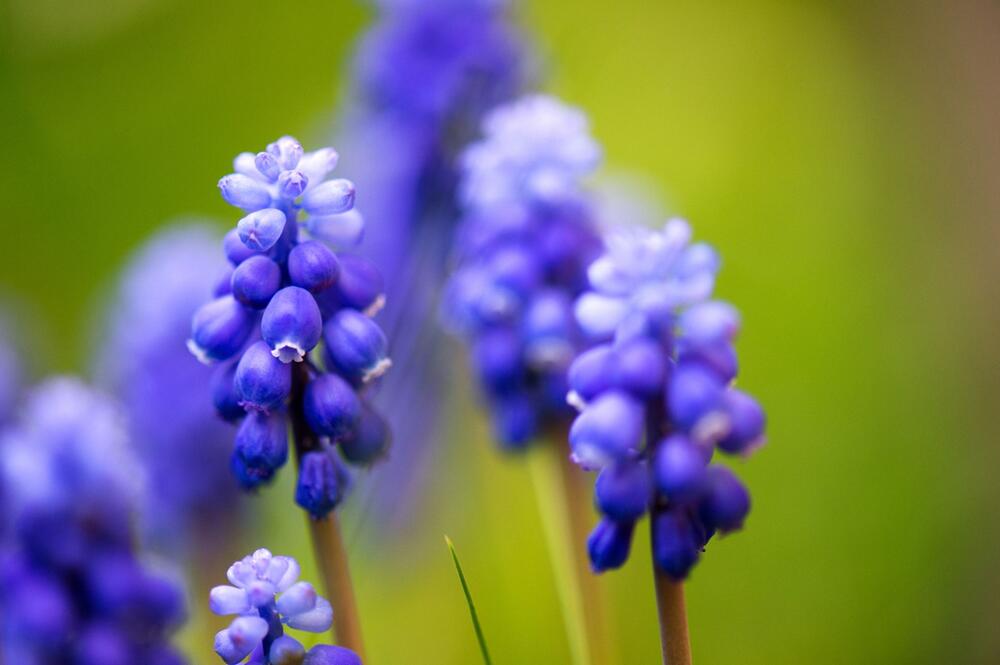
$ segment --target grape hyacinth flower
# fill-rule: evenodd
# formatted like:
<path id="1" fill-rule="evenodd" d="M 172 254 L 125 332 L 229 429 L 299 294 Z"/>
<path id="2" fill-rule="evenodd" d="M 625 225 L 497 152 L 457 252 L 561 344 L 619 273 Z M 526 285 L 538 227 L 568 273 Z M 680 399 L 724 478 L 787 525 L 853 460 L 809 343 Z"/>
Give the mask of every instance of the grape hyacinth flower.
<path id="1" fill-rule="evenodd" d="M 242 661 L 252 665 L 361 665 L 361 660 L 354 652 L 342 647 L 319 645 L 307 651 L 300 642 L 285 633 L 285 627 L 315 633 L 326 632 L 332 624 L 333 612 L 330 602 L 318 595 L 310 583 L 299 580 L 300 566 L 293 557 L 272 555 L 267 549 L 259 549 L 230 566 L 227 576 L 232 585 L 215 586 L 210 593 L 210 610 L 219 615 L 238 615 L 229 626 L 216 635 L 214 649 L 223 661 L 231 665 Z"/>
<path id="2" fill-rule="evenodd" d="M 344 496 L 349 480 L 337 448 L 378 430 L 380 440 L 367 442 L 363 456 L 353 446 L 350 464 L 369 465 L 383 454 L 388 443 L 388 429 L 361 422 L 382 420 L 366 403 L 364 393 L 390 366 L 385 335 L 371 318 L 384 304 L 382 280 L 374 265 L 356 255 L 336 252 L 333 248 L 358 244 L 364 227 L 354 206 L 354 185 L 346 179 L 326 179 L 339 160 L 332 147 L 306 153 L 295 139 L 286 136 L 269 145 L 264 152 L 240 154 L 235 161 L 236 172 L 218 182 L 223 198 L 246 213 L 222 244 L 231 265 L 229 279 L 218 285 L 214 298 L 194 313 L 188 346 L 201 361 L 218 364 L 212 388 L 215 408 L 222 418 L 238 424 L 229 467 L 243 489 L 252 490 L 269 481 L 288 458 L 288 424 L 292 424 L 300 471 L 295 500 L 315 519 L 326 517 Z"/>
<path id="3" fill-rule="evenodd" d="M 239 522 L 238 490 L 229 482 L 227 467 L 232 437 L 231 428 L 216 416 L 212 403 L 212 369 L 198 362 L 184 348 L 194 311 L 211 295 L 219 281 L 233 271 L 218 251 L 219 235 L 202 223 L 181 223 L 163 229 L 137 251 L 124 270 L 115 297 L 109 309 L 96 370 L 100 383 L 116 395 L 124 410 L 130 436 L 148 475 L 162 480 L 144 498 L 142 526 L 148 539 L 160 548 L 172 550 L 197 542 L 197 553 L 223 545 Z"/>
<path id="4" fill-rule="evenodd" d="M 483 123 L 485 137 L 465 150 L 460 191 L 465 215 L 455 246 L 458 267 L 448 285 L 445 307 L 446 322 L 468 341 L 473 366 L 493 418 L 496 439 L 507 449 L 521 449 L 541 430 L 570 422 L 572 415 L 565 402 L 567 364 L 587 344 L 573 316 L 573 301 L 586 287 L 586 267 L 600 249 L 599 239 L 580 181 L 599 164 L 600 148 L 589 135 L 586 118 L 581 112 L 550 97 L 531 96 L 492 111 Z"/>
<path id="5" fill-rule="evenodd" d="M 589 267 L 591 290 L 577 299 L 575 314 L 584 331 L 603 342 L 577 357 L 569 371 L 570 400 L 582 408 L 569 434 L 574 459 L 586 469 L 599 470 L 595 498 L 605 521 L 597 528 L 589 544 L 593 567 L 599 571 L 622 565 L 634 522 L 648 511 L 652 512 L 654 553 L 658 567 L 674 579 L 684 579 L 712 535 L 740 529 L 750 505 L 747 492 L 728 468 L 711 462 L 716 449 L 730 455 L 747 455 L 763 442 L 765 419 L 762 409 L 750 396 L 731 386 L 738 370 L 733 343 L 740 326 L 737 311 L 724 302 L 709 300 L 720 261 L 713 250 L 704 244 L 692 244 L 690 226 L 683 220 L 673 219 L 659 232 L 635 228 L 608 239 L 608 252 Z"/>
<path id="6" fill-rule="evenodd" d="M 49 379 L 29 394 L 19 420 L 1 434 L 4 538 L 0 544 L 0 635 L 0 660 L 9 663 L 76 663 L 178 665 L 186 662 L 168 643 L 170 635 L 182 622 L 185 614 L 182 593 L 168 577 L 141 563 L 133 547 L 130 526 L 132 507 L 141 490 L 142 472 L 129 447 L 122 415 L 112 400 L 71 378 Z"/>
<path id="7" fill-rule="evenodd" d="M 710 298 L 719 266 L 718 256 L 708 245 L 691 243 L 691 229 L 685 221 L 672 218 L 661 231 L 631 229 L 607 239 L 607 252 L 589 267 L 590 290 L 576 301 L 575 315 L 583 330 L 601 343 L 577 357 L 569 371 L 570 401 L 582 409 L 568 434 L 574 460 L 587 470 L 597 470 L 595 500 L 603 518 L 586 543 L 595 573 L 619 567 L 626 562 L 636 521 L 649 512 L 664 647 L 687 649 L 686 621 L 678 622 L 677 615 L 684 612 L 679 582 L 687 576 L 714 534 L 740 530 L 751 506 L 748 492 L 728 467 L 712 461 L 717 449 L 724 454 L 746 456 L 764 442 L 765 415 L 755 400 L 732 385 L 738 370 L 733 342 L 741 324 L 733 306 Z"/>
<path id="8" fill-rule="evenodd" d="M 336 136 L 359 192 L 358 204 L 366 218 L 365 254 L 386 271 L 387 306 L 380 319 L 395 348 L 394 380 L 381 387 L 373 402 L 389 419 L 392 431 L 406 432 L 409 445 L 395 452 L 372 481 L 364 501 L 374 518 L 365 522 L 383 527 L 381 534 L 398 532 L 384 527 L 414 524 L 411 515 L 419 506 L 418 496 L 433 473 L 439 415 L 448 379 L 448 360 L 435 313 L 445 276 L 446 260 L 459 215 L 456 205 L 459 152 L 477 134 L 483 113 L 517 95 L 529 79 L 526 41 L 516 28 L 506 0 L 377 0 L 378 17 L 357 45 L 351 72 L 351 89 Z"/>
<path id="9" fill-rule="evenodd" d="M 483 137 L 464 151 L 458 194 L 463 216 L 453 247 L 456 269 L 448 282 L 443 309 L 445 324 L 466 342 L 475 377 L 492 422 L 493 437 L 504 451 L 525 451 L 533 440 L 543 441 L 528 458 L 557 585 L 573 662 L 607 661 L 605 623 L 601 617 L 601 592 L 590 573 L 560 543 L 567 534 L 573 542 L 583 539 L 589 526 L 588 516 L 573 498 L 586 492 L 584 475 L 571 465 L 562 449 L 573 412 L 565 401 L 568 363 L 589 343 L 573 318 L 573 301 L 586 287 L 586 267 L 601 249 L 591 202 L 581 181 L 599 165 L 600 148 L 590 135 L 585 114 L 548 96 L 532 95 L 492 110 L 483 121 Z"/>

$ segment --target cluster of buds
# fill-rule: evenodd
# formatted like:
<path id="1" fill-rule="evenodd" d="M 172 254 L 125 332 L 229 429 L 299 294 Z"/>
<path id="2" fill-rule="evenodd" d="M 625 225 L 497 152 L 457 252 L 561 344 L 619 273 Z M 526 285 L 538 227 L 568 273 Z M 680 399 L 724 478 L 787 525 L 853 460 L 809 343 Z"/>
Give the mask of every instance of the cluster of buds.
<path id="1" fill-rule="evenodd" d="M 289 423 L 296 432 L 300 470 L 295 500 L 315 518 L 326 516 L 342 499 L 349 477 L 341 461 L 368 465 L 385 451 L 389 434 L 382 418 L 365 403 L 364 391 L 390 367 L 385 334 L 371 318 L 384 304 L 382 279 L 377 269 L 361 256 L 332 250 L 359 244 L 363 233 L 363 219 L 354 208 L 354 184 L 344 179 L 325 180 L 339 159 L 332 147 L 306 153 L 295 139 L 285 136 L 257 154 L 244 153 L 235 158 L 235 172 L 218 183 L 224 200 L 247 213 L 224 238 L 224 251 L 233 267 L 216 288 L 215 297 L 194 314 L 189 348 L 202 362 L 221 363 L 214 378 L 213 401 L 221 417 L 239 424 L 230 466 L 243 488 L 252 489 L 266 483 L 287 460 Z"/>
<path id="2" fill-rule="evenodd" d="M 231 584 L 214 587 L 210 593 L 210 610 L 219 615 L 238 615 L 227 628 L 216 634 L 215 651 L 228 665 L 238 663 L 249 656 L 246 665 L 361 665 L 361 660 L 354 652 L 338 646 L 318 645 L 307 651 L 299 641 L 285 634 L 285 627 L 315 633 L 327 632 L 332 623 L 333 612 L 329 602 L 318 595 L 310 582 L 299 581 L 300 567 L 294 557 L 276 556 L 266 549 L 259 549 L 229 567 L 227 577 Z"/>
<path id="3" fill-rule="evenodd" d="M 31 391 L 18 419 L 0 436 L 0 488 L 4 509 L 0 524 L 0 634 L 0 663 L 55 663 L 181 665 L 186 661 L 169 645 L 169 637 L 184 620 L 185 609 L 181 590 L 170 577 L 154 570 L 140 560 L 133 544 L 131 519 L 143 486 L 141 467 L 131 452 L 121 411 L 111 398 L 71 378 L 53 378 Z"/>
<path id="4" fill-rule="evenodd" d="M 674 218 L 660 233 L 637 228 L 609 238 L 607 253 L 589 266 L 591 289 L 576 301 L 576 319 L 591 337 L 603 341 L 579 356 L 569 369 L 570 402 L 582 410 L 569 431 L 573 459 L 585 469 L 600 471 L 595 485 L 596 501 L 603 518 L 589 539 L 588 550 L 595 571 L 619 567 L 627 560 L 636 520 L 651 512 L 654 559 L 660 570 L 678 580 L 686 576 L 713 535 L 740 529 L 751 505 L 747 491 L 728 467 L 711 462 L 716 450 L 732 455 L 747 455 L 763 442 L 765 415 L 754 399 L 732 386 L 738 370 L 733 342 L 740 325 L 737 312 L 730 305 L 710 299 L 720 261 L 708 245 L 690 243 L 691 231 L 686 222 Z"/>
<path id="5" fill-rule="evenodd" d="M 506 448 L 521 448 L 542 429 L 571 420 L 572 412 L 565 404 L 567 366 L 586 342 L 573 317 L 573 301 L 586 287 L 586 267 L 601 248 L 589 206 L 579 182 L 599 164 L 600 149 L 590 136 L 585 115 L 549 97 L 531 96 L 494 110 L 484 121 L 484 139 L 465 150 L 460 194 L 465 215 L 456 240 L 455 251 L 458 266 L 449 283 L 446 298 L 446 322 L 467 340 L 474 369 L 494 422 L 495 438 Z"/>

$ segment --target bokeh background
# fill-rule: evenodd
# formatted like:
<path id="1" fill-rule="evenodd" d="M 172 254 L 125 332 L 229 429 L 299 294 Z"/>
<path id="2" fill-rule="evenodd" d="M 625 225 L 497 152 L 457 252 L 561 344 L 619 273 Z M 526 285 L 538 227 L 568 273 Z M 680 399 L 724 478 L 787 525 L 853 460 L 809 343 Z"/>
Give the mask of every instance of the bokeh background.
<path id="1" fill-rule="evenodd" d="M 541 45 L 546 88 L 585 108 L 607 153 L 606 174 L 630 173 L 720 250 L 725 261 L 718 292 L 743 310 L 742 381 L 770 412 L 770 444 L 740 470 L 753 492 L 754 506 L 746 531 L 713 544 L 687 586 L 694 655 L 699 663 L 996 662 L 1000 658 L 998 424 L 1000 357 L 995 333 L 1000 325 L 1000 7 L 986 0 L 923 2 L 750 2 L 523 0 L 517 17 Z M 344 0 L 288 3 L 174 0 L 3 0 L 0 11 L 0 290 L 27 339 L 34 372 L 90 371 L 98 340 L 92 334 L 98 304 L 129 252 L 166 221 L 189 214 L 218 220 L 220 231 L 235 220 L 214 187 L 235 154 L 291 132 L 312 146 L 330 136 L 354 39 L 373 16 L 369 6 Z M 526 467 L 495 455 L 457 367 L 446 430 L 435 456 L 434 484 L 390 534 L 350 501 L 344 517 L 371 664 L 476 663 L 475 640 L 442 537 L 446 532 L 457 542 L 497 664 L 569 662 Z M 649 561 L 643 533 L 627 568 L 604 577 L 613 605 L 619 662 L 630 665 L 655 662 L 658 648 Z M 255 501 L 251 530 L 232 550 L 261 545 L 310 560 L 304 521 L 290 503 L 291 473 Z M 216 662 L 208 637 L 217 627 L 197 596 L 183 642 L 195 662 Z"/>

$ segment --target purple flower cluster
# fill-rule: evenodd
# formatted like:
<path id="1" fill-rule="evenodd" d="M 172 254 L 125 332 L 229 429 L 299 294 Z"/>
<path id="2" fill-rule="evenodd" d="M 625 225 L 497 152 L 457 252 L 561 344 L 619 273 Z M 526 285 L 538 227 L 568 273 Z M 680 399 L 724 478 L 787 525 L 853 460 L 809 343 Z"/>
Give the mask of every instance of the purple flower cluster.
<path id="1" fill-rule="evenodd" d="M 199 223 L 166 227 L 136 253 L 122 274 L 118 291 L 110 309 L 96 370 L 102 383 L 116 395 L 125 412 L 130 436 L 150 479 L 143 510 L 143 530 L 159 547 L 173 549 L 197 540 L 199 547 L 206 547 L 208 538 L 226 539 L 231 533 L 219 525 L 234 526 L 239 492 L 227 479 L 227 461 L 231 448 L 231 429 L 216 417 L 211 401 L 211 369 L 196 361 L 184 348 L 194 311 L 212 294 L 212 285 L 226 270 L 226 260 L 218 253 L 218 234 Z"/>
<path id="2" fill-rule="evenodd" d="M 428 121 L 443 127 L 443 123 L 453 123 L 461 116 L 473 120 L 494 104 L 510 96 L 520 84 L 524 69 L 522 38 L 504 17 L 508 3 L 504 0 L 380 0 L 380 19 L 359 45 L 355 62 L 355 77 L 362 103 L 377 109 L 385 109 L 416 122 Z"/>
<path id="3" fill-rule="evenodd" d="M 585 115 L 549 97 L 531 96 L 495 110 L 484 121 L 484 138 L 467 149 L 463 157 L 463 177 L 460 190 L 465 213 L 454 248 L 458 266 L 448 285 L 445 307 L 446 323 L 468 340 L 475 372 L 493 417 L 495 436 L 504 447 L 521 448 L 543 428 L 570 421 L 572 413 L 565 404 L 567 366 L 586 343 L 573 317 L 573 301 L 586 287 L 586 267 L 600 249 L 589 205 L 579 182 L 599 164 L 601 150 L 589 135 Z"/>
<path id="4" fill-rule="evenodd" d="M 284 627 L 315 633 L 327 632 L 332 622 L 332 607 L 327 600 L 319 596 L 310 583 L 299 580 L 300 569 L 296 559 L 286 556 L 275 556 L 267 549 L 259 549 L 230 566 L 226 575 L 232 585 L 215 586 L 210 593 L 210 609 L 218 615 L 238 615 L 228 627 L 216 634 L 214 651 L 228 664 L 232 665 L 248 657 L 247 665 L 361 665 L 360 658 L 350 650 L 340 647 L 322 645 L 313 647 L 308 653 L 300 642 L 285 634 Z"/>
<path id="5" fill-rule="evenodd" d="M 582 328 L 601 343 L 577 357 L 569 369 L 570 401 L 582 409 L 569 431 L 573 459 L 586 469 L 600 470 L 595 486 L 596 504 L 604 517 L 589 538 L 588 549 L 595 572 L 620 567 L 627 559 L 636 520 L 651 512 L 654 561 L 660 570 L 676 579 L 685 578 L 712 535 L 740 529 L 751 505 L 748 492 L 725 465 L 711 463 L 715 450 L 734 455 L 746 455 L 763 442 L 765 415 L 754 399 L 731 386 L 738 369 L 733 342 L 740 326 L 737 312 L 730 305 L 710 299 L 720 261 L 708 245 L 692 244 L 689 224 L 674 218 L 659 232 L 636 228 L 608 238 L 607 252 L 588 269 L 591 290 L 577 299 L 575 314 Z"/>
<path id="6" fill-rule="evenodd" d="M 386 337 L 372 318 L 384 302 L 381 274 L 370 262 L 354 254 L 335 253 L 331 248 L 358 244 L 363 231 L 363 220 L 354 209 L 354 184 L 344 179 L 325 180 L 339 159 L 332 147 L 306 153 L 295 139 L 285 136 L 257 154 L 243 153 L 235 159 L 236 172 L 219 180 L 223 199 L 247 213 L 225 237 L 224 250 L 233 268 L 216 289 L 216 297 L 194 313 L 189 349 L 203 362 L 220 363 L 213 381 L 213 402 L 221 417 L 239 423 L 230 467 L 243 488 L 253 489 L 268 481 L 288 459 L 288 425 L 294 429 L 300 468 L 295 501 L 317 519 L 329 513 L 342 499 L 349 479 L 335 447 L 350 463 L 367 464 L 378 458 L 388 445 L 388 430 L 380 416 L 364 402 L 361 392 L 389 368 Z"/>
<path id="7" fill-rule="evenodd" d="M 394 379 L 382 386 L 374 400 L 396 432 L 406 431 L 408 445 L 394 452 L 381 471 L 376 489 L 366 501 L 379 521 L 405 522 L 419 503 L 414 495 L 423 489 L 434 466 L 435 433 L 448 377 L 448 360 L 435 313 L 445 275 L 446 261 L 458 215 L 456 207 L 457 154 L 477 132 L 482 115 L 489 109 L 514 97 L 523 88 L 527 73 L 525 44 L 503 0 L 378 0 L 378 17 L 357 45 L 352 70 L 352 93 L 341 117 L 337 145 L 343 147 L 344 159 L 359 190 L 358 206 L 364 211 L 366 223 L 365 252 L 386 274 L 387 306 L 379 318 L 395 349 Z"/>
<path id="8" fill-rule="evenodd" d="M 184 619 L 183 595 L 170 579 L 139 562 L 133 549 L 130 530 L 131 508 L 140 491 L 142 473 L 129 448 L 121 415 L 111 399 L 70 378 L 48 380 L 29 395 L 18 422 L 2 433 L 3 540 L 0 552 L 0 660 L 7 663 L 131 665 L 139 662 L 154 665 L 175 665 L 185 662 L 168 644 L 169 635 Z"/>

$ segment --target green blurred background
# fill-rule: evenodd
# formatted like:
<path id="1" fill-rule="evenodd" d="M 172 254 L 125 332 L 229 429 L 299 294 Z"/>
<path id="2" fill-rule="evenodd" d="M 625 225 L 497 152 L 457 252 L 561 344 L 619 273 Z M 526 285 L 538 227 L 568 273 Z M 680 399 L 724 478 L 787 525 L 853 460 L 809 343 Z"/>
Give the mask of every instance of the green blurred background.
<path id="1" fill-rule="evenodd" d="M 996 454 L 1000 356 L 995 340 L 1000 259 L 1000 8 L 993 2 L 721 2 L 525 0 L 519 17 L 541 45 L 550 73 L 546 87 L 588 110 L 612 171 L 638 172 L 726 259 L 718 291 L 743 310 L 742 385 L 762 399 L 770 415 L 770 444 L 739 470 L 753 492 L 754 508 L 746 531 L 713 544 L 687 586 L 693 646 L 700 663 L 963 663 L 1000 661 Z M 295 3 L 170 0 L 3 0 L 0 16 L 0 288 L 32 330 L 37 371 L 85 371 L 94 304 L 130 250 L 166 220 L 190 213 L 233 222 L 214 185 L 235 154 L 288 131 L 312 144 L 328 135 L 353 40 L 372 15 L 355 2 L 306 0 Z M 434 488 L 412 524 L 391 538 L 364 537 L 374 529 L 349 505 L 345 519 L 371 664 L 477 663 L 475 641 L 441 535 L 448 532 L 459 547 L 497 664 L 569 662 L 527 469 L 493 454 L 473 404 L 456 396 Z M 648 555 L 641 536 L 628 567 L 604 578 L 612 600 L 620 663 L 656 663 L 658 648 Z M 304 523 L 289 516 L 290 473 L 259 500 L 253 543 L 309 559 Z M 182 639 L 199 662 L 216 662 L 206 634 L 216 628 L 198 612 Z"/>

